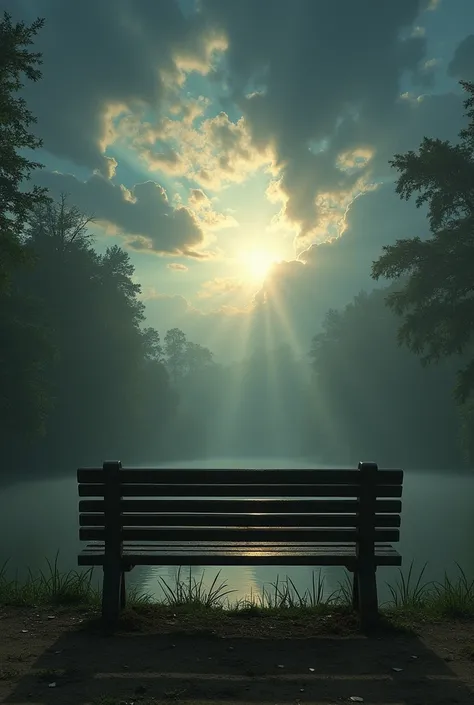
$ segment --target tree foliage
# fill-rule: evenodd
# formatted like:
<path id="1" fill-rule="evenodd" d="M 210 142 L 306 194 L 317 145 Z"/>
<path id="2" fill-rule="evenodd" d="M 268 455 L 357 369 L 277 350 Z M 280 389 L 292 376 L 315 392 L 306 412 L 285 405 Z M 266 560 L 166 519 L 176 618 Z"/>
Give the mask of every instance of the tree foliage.
<path id="1" fill-rule="evenodd" d="M 420 356 L 424 365 L 473 350 L 474 328 L 474 83 L 461 82 L 468 96 L 464 103 L 469 125 L 461 131 L 459 144 L 425 137 L 418 151 L 395 155 L 391 164 L 399 173 L 396 190 L 402 199 L 408 200 L 416 193 L 416 206 L 427 205 L 431 236 L 423 241 L 420 237 L 400 239 L 393 245 L 383 247 L 383 255 L 372 265 L 372 275 L 377 281 L 381 276 L 391 280 L 402 280 L 403 285 L 387 297 L 388 306 L 403 319 L 397 339 Z M 474 356 L 471 355 L 459 371 L 455 390 L 457 399 L 463 403 L 474 390 Z"/>
<path id="2" fill-rule="evenodd" d="M 38 186 L 26 191 L 23 183 L 30 178 L 30 173 L 42 165 L 20 154 L 20 150 L 35 150 L 43 143 L 29 130 L 36 120 L 27 106 L 24 99 L 18 95 L 26 80 L 36 82 L 42 77 L 38 67 L 41 63 L 41 55 L 29 50 L 37 33 L 44 24 L 44 20 L 38 19 L 29 26 L 23 22 L 13 23 L 9 14 L 5 13 L 0 21 L 0 294 L 6 290 L 9 285 L 12 270 L 25 259 L 25 251 L 21 237 L 28 217 L 33 207 L 46 201 L 46 192 Z"/>
<path id="3" fill-rule="evenodd" d="M 75 458 L 74 462 L 94 463 L 105 457 L 141 457 L 148 453 L 157 457 L 164 454 L 165 428 L 173 416 L 176 400 L 162 357 L 159 334 L 153 328 L 144 328 L 144 306 L 139 297 L 141 287 L 133 281 L 134 269 L 127 253 L 118 246 L 108 247 L 103 255 L 96 252 L 87 225 L 91 221 L 63 197 L 58 203 L 38 204 L 32 213 L 24 239 L 24 245 L 35 266 L 18 270 L 13 277 L 12 292 L 8 299 L 12 311 L 21 310 L 23 315 L 0 321 L 0 337 L 8 342 L 2 352 L 2 373 L 8 380 L 0 409 L 2 429 L 9 428 L 8 438 L 3 440 L 14 452 L 22 444 L 25 464 L 58 466 Z M 34 307 L 37 328 L 45 334 L 56 355 L 46 355 L 44 347 L 28 345 L 25 337 L 32 314 L 28 318 L 23 310 L 26 300 Z M 45 431 L 43 437 L 33 441 L 25 439 L 30 417 L 36 409 Z M 42 389 L 49 393 L 50 403 L 35 409 L 43 398 Z M 35 397 L 26 399 L 24 389 L 35 388 Z"/>
<path id="4" fill-rule="evenodd" d="M 40 323 L 37 302 L 27 297 L 15 281 L 11 284 L 18 266 L 27 260 L 28 250 L 24 241 L 24 230 L 33 208 L 48 202 L 45 192 L 37 187 L 27 190 L 24 185 L 33 171 L 41 165 L 21 154 L 22 150 L 34 150 L 41 146 L 41 141 L 29 131 L 35 119 L 19 93 L 25 80 L 36 82 L 42 76 L 38 68 L 42 57 L 29 49 L 44 20 L 38 19 L 29 26 L 22 22 L 13 23 L 9 15 L 5 12 L 0 20 L 0 423 L 0 444 L 3 449 L 7 440 L 17 435 L 30 436 L 45 430 L 46 417 L 51 404 L 45 372 L 54 355 L 45 330 Z"/>
<path id="5" fill-rule="evenodd" d="M 376 458 L 380 464 L 443 468 L 462 465 L 463 460 L 459 440 L 460 418 L 451 393 L 456 367 L 450 359 L 431 369 L 423 369 L 415 356 L 406 349 L 397 345 L 397 316 L 385 306 L 385 298 L 395 290 L 393 284 L 389 289 L 375 290 L 371 294 L 361 293 L 342 310 L 332 310 L 327 313 L 321 332 L 314 338 L 311 350 L 314 378 L 313 426 L 316 431 L 313 447 L 331 458 L 343 458 L 352 465 L 362 458 Z"/>
<path id="6" fill-rule="evenodd" d="M 22 444 L 28 438 L 45 432 L 48 417 L 52 404 L 50 389 L 47 380 L 47 370 L 53 364 L 55 352 L 46 329 L 40 322 L 41 311 L 37 302 L 22 295 L 18 294 L 6 297 L 0 307 L 0 449 L 4 449 L 7 442 L 13 438 L 21 439 Z"/>
<path id="7" fill-rule="evenodd" d="M 164 340 L 164 354 L 166 363 L 175 384 L 180 384 L 185 378 L 189 378 L 199 373 L 206 368 L 213 365 L 213 354 L 209 349 L 201 345 L 187 340 L 186 334 L 180 328 L 174 328 L 167 331 Z"/>

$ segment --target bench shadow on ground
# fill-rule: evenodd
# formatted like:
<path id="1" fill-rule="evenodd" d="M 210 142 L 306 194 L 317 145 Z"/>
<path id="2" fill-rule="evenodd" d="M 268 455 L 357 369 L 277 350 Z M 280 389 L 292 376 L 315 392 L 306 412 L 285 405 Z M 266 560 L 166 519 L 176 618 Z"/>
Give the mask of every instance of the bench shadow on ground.
<path id="1" fill-rule="evenodd" d="M 293 638 L 248 637 L 224 638 L 208 633 L 185 633 L 177 631 L 165 634 L 124 633 L 113 636 L 83 630 L 65 632 L 38 657 L 30 673 L 19 680 L 3 703 L 28 703 L 55 705 L 82 705 L 86 703 L 125 704 L 196 701 L 202 703 L 326 703 L 351 702 L 350 697 L 363 698 L 364 703 L 399 705 L 473 704 L 474 693 L 456 676 L 447 663 L 412 634 L 387 632 L 366 638 L 362 636 Z"/>

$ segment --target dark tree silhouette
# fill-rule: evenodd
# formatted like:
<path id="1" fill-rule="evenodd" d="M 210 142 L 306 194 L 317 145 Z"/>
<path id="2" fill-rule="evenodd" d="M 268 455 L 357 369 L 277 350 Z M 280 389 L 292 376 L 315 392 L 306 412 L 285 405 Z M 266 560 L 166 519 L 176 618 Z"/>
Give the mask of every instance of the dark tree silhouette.
<path id="1" fill-rule="evenodd" d="M 37 121 L 28 108 L 24 99 L 18 96 L 25 79 L 36 82 L 42 77 L 38 67 L 41 63 L 41 54 L 28 51 L 37 33 L 44 24 L 44 19 L 38 19 L 29 26 L 22 22 L 14 24 L 8 14 L 4 13 L 0 25 L 0 284 L 0 296 L 8 288 L 12 271 L 17 265 L 25 260 L 25 251 L 22 241 L 23 228 L 33 207 L 46 201 L 46 192 L 38 187 L 28 190 L 21 188 L 34 170 L 43 166 L 19 154 L 20 150 L 28 149 L 33 150 L 41 146 L 42 142 L 30 132 L 30 126 Z"/>
<path id="2" fill-rule="evenodd" d="M 310 354 L 313 362 L 314 378 L 313 399 L 313 416 L 316 433 L 314 448 L 326 452 L 328 457 L 339 457 L 352 464 L 360 457 L 376 457 L 379 462 L 389 465 L 398 464 L 419 468 L 460 466 L 463 461 L 458 441 L 459 413 L 452 396 L 457 360 L 442 361 L 438 367 L 424 369 L 411 351 L 397 345 L 398 318 L 384 303 L 394 290 L 393 284 L 390 288 L 360 294 L 341 311 L 332 310 L 327 313 L 322 330 L 314 339 Z"/>
<path id="3" fill-rule="evenodd" d="M 474 316 L 474 83 L 460 82 L 468 96 L 464 103 L 468 120 L 468 126 L 461 131 L 459 144 L 425 137 L 416 153 L 397 154 L 391 164 L 400 174 L 397 184 L 397 192 L 402 199 L 408 200 L 416 193 L 416 205 L 428 204 L 431 237 L 423 241 L 418 237 L 400 239 L 393 245 L 384 247 L 382 256 L 373 264 L 372 275 L 377 281 L 381 276 L 393 280 L 403 279 L 401 286 L 387 297 L 388 306 L 403 319 L 398 336 L 399 341 L 420 356 L 424 365 L 470 351 L 469 359 L 459 371 L 455 394 L 460 402 L 465 402 L 474 390 L 474 356 L 473 352 Z"/>

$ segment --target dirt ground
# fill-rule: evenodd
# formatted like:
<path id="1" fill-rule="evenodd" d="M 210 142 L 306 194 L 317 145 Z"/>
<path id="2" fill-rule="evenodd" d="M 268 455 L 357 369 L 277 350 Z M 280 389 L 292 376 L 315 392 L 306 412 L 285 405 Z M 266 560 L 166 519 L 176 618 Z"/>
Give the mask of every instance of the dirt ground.
<path id="1" fill-rule="evenodd" d="M 249 617 L 222 618 L 204 629 L 190 619 L 169 615 L 154 623 L 146 617 L 125 619 L 122 630 L 113 636 L 105 636 L 90 615 L 67 610 L 21 609 L 0 609 L 0 702 L 9 704 L 52 705 L 157 705 L 161 703 L 248 705 L 256 703 L 316 705 L 358 702 L 374 705 L 474 705 L 474 622 L 444 622 L 419 626 L 416 635 L 385 630 L 368 638 L 359 634 L 351 618 L 323 617 L 301 620 Z"/>

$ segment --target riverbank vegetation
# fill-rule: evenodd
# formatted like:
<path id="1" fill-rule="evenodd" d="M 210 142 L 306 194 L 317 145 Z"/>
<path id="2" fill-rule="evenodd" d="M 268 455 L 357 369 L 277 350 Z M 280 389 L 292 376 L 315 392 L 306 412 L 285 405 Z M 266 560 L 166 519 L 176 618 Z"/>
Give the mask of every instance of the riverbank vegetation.
<path id="1" fill-rule="evenodd" d="M 123 623 L 148 621 L 164 617 L 178 620 L 180 616 L 196 619 L 201 625 L 218 620 L 219 616 L 275 617 L 293 620 L 307 616 L 327 618 L 331 615 L 342 617 L 351 615 L 351 584 L 349 574 L 333 593 L 328 593 L 323 573 L 313 571 L 310 586 L 303 591 L 299 590 L 290 576 L 278 577 L 274 583 L 263 584 L 260 591 L 251 593 L 245 598 L 232 598 L 235 592 L 227 582 L 221 579 L 219 571 L 210 581 L 205 580 L 205 571 L 198 578 L 189 570 L 178 568 L 174 581 L 158 578 L 161 595 L 155 598 L 132 587 L 127 589 L 127 607 L 122 617 Z M 445 574 L 442 581 L 424 581 L 425 567 L 416 570 L 412 563 L 407 571 L 399 570 L 397 579 L 389 585 L 390 599 L 380 607 L 384 619 L 400 626 L 406 626 L 419 621 L 433 621 L 445 619 L 474 619 L 474 579 L 469 579 L 458 564 L 455 577 Z M 6 564 L 0 571 L 0 607 L 64 608 L 88 612 L 92 617 L 100 611 L 101 596 L 98 577 L 92 568 L 82 571 L 60 571 L 57 555 L 54 561 L 46 561 L 46 569 L 34 574 L 29 570 L 25 578 L 9 577 Z"/>

